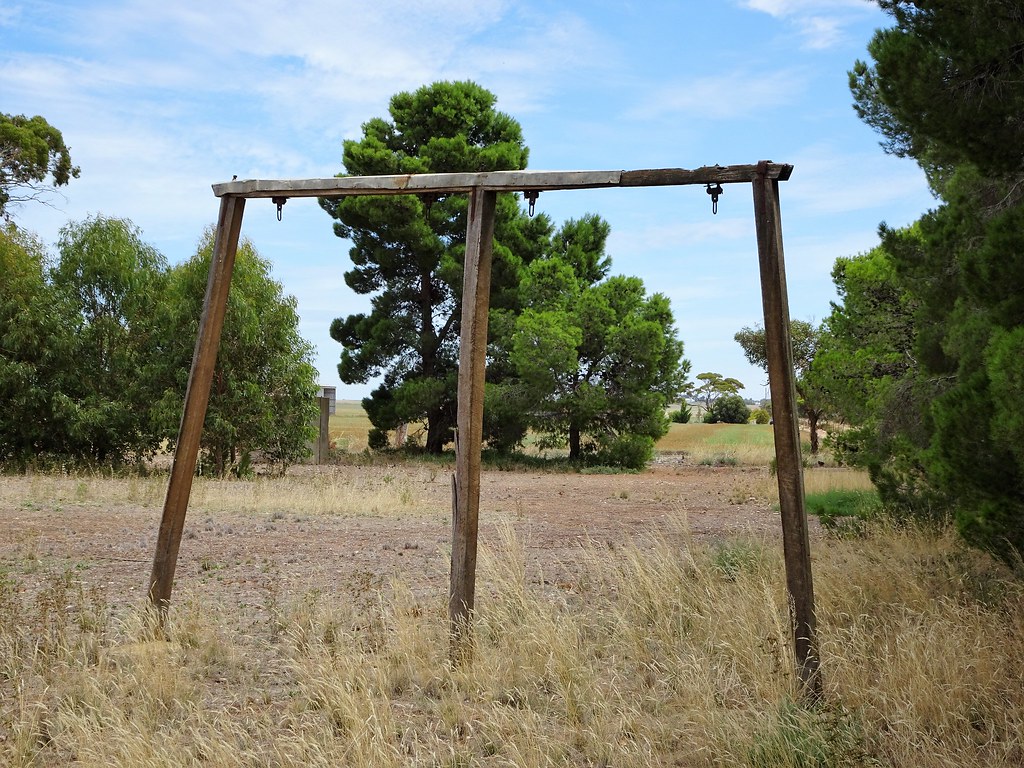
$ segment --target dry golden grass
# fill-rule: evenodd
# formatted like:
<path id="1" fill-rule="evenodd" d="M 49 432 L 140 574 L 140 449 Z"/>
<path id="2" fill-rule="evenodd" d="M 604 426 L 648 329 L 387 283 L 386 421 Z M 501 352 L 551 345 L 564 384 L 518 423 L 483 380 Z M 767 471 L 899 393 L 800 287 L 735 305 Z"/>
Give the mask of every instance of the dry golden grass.
<path id="1" fill-rule="evenodd" d="M 874 487 L 866 470 L 837 467 L 814 467 L 804 470 L 804 485 L 806 494 L 818 494 L 839 490 L 872 491 Z"/>
<path id="2" fill-rule="evenodd" d="M 315 592 L 285 604 L 269 593 L 260 605 L 228 605 L 214 592 L 178 595 L 170 616 L 168 641 L 158 641 L 147 613 L 109 607 L 102 592 L 88 589 L 70 571 L 31 591 L 24 588 L 32 576 L 10 561 L 0 572 L 0 764 L 15 766 L 111 765 L 328 766 L 616 765 L 773 766 L 1017 766 L 1024 763 L 1024 589 L 1014 576 L 947 537 L 880 529 L 863 539 L 830 541 L 814 550 L 825 701 L 815 710 L 799 707 L 793 676 L 781 554 L 773 544 L 741 538 L 703 548 L 680 536 L 643 546 L 584 548 L 565 579 L 552 584 L 526 558 L 521 541 L 507 528 L 496 546 L 481 552 L 474 665 L 454 670 L 447 665 L 447 625 L 443 600 L 422 601 L 400 582 L 339 597 Z"/>
<path id="3" fill-rule="evenodd" d="M 188 508 L 194 513 L 228 510 L 238 512 L 259 512 L 319 515 L 328 514 L 348 516 L 410 514 L 426 510 L 425 501 L 418 488 L 433 481 L 446 470 L 438 466 L 402 466 L 401 471 L 387 467 L 341 467 L 334 471 L 301 471 L 285 476 L 260 476 L 239 480 L 218 480 L 200 477 L 194 479 Z M 0 506 L 18 507 L 37 499 L 58 507 L 65 503 L 85 508 L 119 504 L 160 507 L 166 494 L 168 480 L 166 475 L 111 477 L 99 474 L 35 474 L 6 476 L 0 484 Z"/>

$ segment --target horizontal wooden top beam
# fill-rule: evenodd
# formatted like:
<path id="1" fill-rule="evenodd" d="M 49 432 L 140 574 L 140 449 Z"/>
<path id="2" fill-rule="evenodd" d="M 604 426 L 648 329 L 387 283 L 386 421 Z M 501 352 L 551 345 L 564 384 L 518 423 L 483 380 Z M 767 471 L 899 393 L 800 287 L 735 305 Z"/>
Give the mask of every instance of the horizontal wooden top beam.
<path id="1" fill-rule="evenodd" d="M 349 176 L 315 179 L 269 180 L 242 180 L 212 185 L 216 197 L 268 198 L 279 197 L 340 197 L 356 195 L 435 194 L 465 193 L 477 188 L 493 191 L 517 192 L 625 187 L 636 187 L 739 183 L 750 183 L 762 173 L 769 179 L 789 180 L 793 166 L 767 162 L 754 165 L 708 166 L 692 170 L 673 168 L 620 171 L 500 171 L 473 173 L 438 173 L 371 176 Z"/>

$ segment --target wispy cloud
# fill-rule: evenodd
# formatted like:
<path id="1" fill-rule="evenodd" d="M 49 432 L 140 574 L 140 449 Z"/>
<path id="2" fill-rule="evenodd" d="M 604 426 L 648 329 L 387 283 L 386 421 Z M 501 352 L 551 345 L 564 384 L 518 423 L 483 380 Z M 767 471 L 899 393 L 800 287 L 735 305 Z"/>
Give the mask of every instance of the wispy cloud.
<path id="1" fill-rule="evenodd" d="M 679 81 L 652 91 L 630 113 L 631 118 L 648 120 L 673 115 L 685 117 L 724 120 L 748 115 L 767 108 L 777 108 L 799 100 L 805 88 L 806 76 L 792 69 L 759 74 L 739 70 L 727 74 L 695 78 L 687 81 Z"/>
<path id="2" fill-rule="evenodd" d="M 681 221 L 664 224 L 656 224 L 641 228 L 627 226 L 613 231 L 610 239 L 609 250 L 615 252 L 624 252 L 628 251 L 640 253 L 671 250 L 680 246 L 689 247 L 709 242 L 720 243 L 747 238 L 752 230 L 750 219 L 720 216 L 707 221 Z"/>
<path id="3" fill-rule="evenodd" d="M 830 48 L 844 41 L 847 27 L 874 10 L 865 0 L 740 0 L 740 6 L 786 21 L 795 27 L 802 40 L 805 48 L 821 50 Z"/>
<path id="4" fill-rule="evenodd" d="M 217 216 L 210 183 L 238 177 L 289 178 L 328 176 L 341 170 L 341 139 L 358 137 L 364 120 L 386 114 L 390 95 L 439 80 L 473 79 L 500 97 L 498 107 L 521 120 L 536 168 L 687 167 L 774 157 L 797 166 L 782 194 L 790 275 L 795 316 L 822 315 L 830 290 L 830 258 L 869 246 L 879 220 L 903 225 L 920 213 L 922 184 L 913 166 L 883 155 L 868 131 L 853 132 L 844 84 L 851 55 L 837 44 L 867 40 L 884 15 L 868 0 L 730 0 L 721 3 L 601 2 L 544 3 L 537 0 L 310 0 L 289 4 L 264 0 L 171 3 L 152 0 L 0 0 L 0 75 L 6 112 L 41 114 L 62 130 L 83 173 L 56 203 L 61 210 L 25 206 L 18 221 L 53 242 L 61 224 L 94 212 L 131 218 L 172 261 L 190 256 L 201 230 Z M 542 207 L 558 220 L 595 210 L 610 219 L 614 270 L 643 277 L 648 288 L 669 294 L 698 369 L 738 375 L 728 357 L 743 360 L 731 334 L 760 316 L 750 192 L 729 186 L 716 217 L 703 190 L 600 190 L 542 196 Z M 338 346 L 328 338 L 329 319 L 363 309 L 365 297 L 351 295 L 342 281 L 348 245 L 332 234 L 329 220 L 313 201 L 295 200 L 278 223 L 270 201 L 250 201 L 243 230 L 277 266 L 286 290 L 299 298 L 305 333 L 320 346 L 325 383 L 335 382 Z"/>
<path id="5" fill-rule="evenodd" d="M 818 215 L 845 213 L 878 209 L 879 213 L 899 211 L 901 200 L 913 199 L 916 205 L 922 184 L 923 172 L 913 162 L 892 157 L 880 152 L 864 153 L 842 152 L 827 144 L 818 144 L 807 148 L 793 158 L 795 171 L 786 189 L 786 199 L 802 207 L 805 212 Z"/>

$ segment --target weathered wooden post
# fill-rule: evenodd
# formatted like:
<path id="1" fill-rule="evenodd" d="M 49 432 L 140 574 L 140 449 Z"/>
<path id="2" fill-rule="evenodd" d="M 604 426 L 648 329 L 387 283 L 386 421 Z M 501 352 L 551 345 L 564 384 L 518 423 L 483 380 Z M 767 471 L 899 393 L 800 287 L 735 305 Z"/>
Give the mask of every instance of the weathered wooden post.
<path id="1" fill-rule="evenodd" d="M 798 676 L 805 696 L 813 702 L 820 698 L 822 686 L 820 674 L 807 519 L 805 510 L 800 441 L 783 249 L 778 179 L 768 177 L 768 162 L 760 162 L 752 183 L 761 280 L 769 381 L 772 408 L 785 563 Z"/>
<path id="2" fill-rule="evenodd" d="M 480 474 L 487 337 L 496 192 L 475 188 L 470 192 L 463 286 L 459 364 L 456 460 L 454 491 L 452 549 L 449 612 L 451 641 L 450 656 L 453 665 L 472 661 L 471 621 L 474 606 L 480 487 Z"/>
<path id="3" fill-rule="evenodd" d="M 178 554 L 199 448 L 221 336 L 246 198 L 229 196 L 222 199 L 209 275 L 174 457 L 157 543 L 148 590 L 151 603 L 158 609 L 160 624 L 164 621 L 169 603 Z"/>

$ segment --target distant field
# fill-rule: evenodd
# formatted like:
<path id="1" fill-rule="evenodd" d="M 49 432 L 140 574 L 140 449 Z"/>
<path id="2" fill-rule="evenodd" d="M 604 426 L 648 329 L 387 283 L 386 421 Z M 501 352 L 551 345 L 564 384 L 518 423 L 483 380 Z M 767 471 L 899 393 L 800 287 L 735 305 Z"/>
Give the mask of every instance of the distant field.
<path id="1" fill-rule="evenodd" d="M 340 450 L 354 453 L 362 451 L 367 445 L 367 436 L 371 425 L 359 401 L 340 400 L 336 401 L 336 413 L 330 417 L 329 428 L 330 441 Z"/>
<path id="2" fill-rule="evenodd" d="M 660 452 L 685 452 L 690 463 L 758 465 L 766 466 L 774 456 L 773 432 L 771 425 L 740 425 L 695 423 L 685 424 L 672 423 L 667 435 L 657 443 L 656 450 Z M 355 454 L 367 447 L 367 436 L 371 425 L 359 401 L 339 400 L 336 405 L 336 412 L 330 419 L 330 440 L 340 450 Z"/>
<path id="3" fill-rule="evenodd" d="M 658 441 L 656 447 L 658 451 L 683 451 L 695 458 L 710 457 L 732 457 L 738 464 L 767 464 L 775 455 L 775 445 L 771 426 L 767 424 L 672 424 L 667 435 Z"/>

